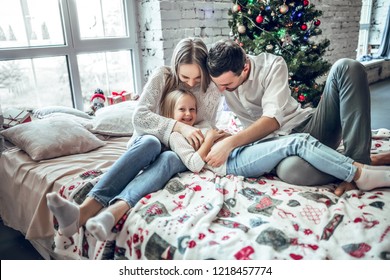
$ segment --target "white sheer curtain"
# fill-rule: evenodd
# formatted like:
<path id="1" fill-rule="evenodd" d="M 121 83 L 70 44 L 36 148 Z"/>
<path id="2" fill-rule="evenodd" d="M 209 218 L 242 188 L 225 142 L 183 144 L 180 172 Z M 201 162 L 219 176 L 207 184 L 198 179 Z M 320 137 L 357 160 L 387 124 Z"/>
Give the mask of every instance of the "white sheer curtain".
<path id="1" fill-rule="evenodd" d="M 378 52 L 372 57 L 377 58 L 379 58 L 390 59 L 390 5 L 388 10 L 387 17 L 387 18 L 382 36 L 381 43 L 379 47 Z"/>

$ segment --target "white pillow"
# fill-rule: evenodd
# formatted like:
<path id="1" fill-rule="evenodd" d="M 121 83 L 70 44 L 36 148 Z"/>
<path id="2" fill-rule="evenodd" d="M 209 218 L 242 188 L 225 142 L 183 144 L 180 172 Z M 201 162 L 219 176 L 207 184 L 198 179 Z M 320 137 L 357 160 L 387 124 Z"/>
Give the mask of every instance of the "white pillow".
<path id="1" fill-rule="evenodd" d="M 95 116 L 92 122 L 92 129 L 90 129 L 91 132 L 100 134 L 104 135 L 117 136 L 131 136 L 134 131 L 132 122 L 133 116 L 134 111 L 139 101 L 125 101 L 116 104 L 105 107 L 100 109 L 95 112 Z"/>
<path id="2" fill-rule="evenodd" d="M 73 120 L 61 118 L 45 118 L 22 124 L 17 125 L 2 131 L 1 134 L 7 139 L 15 145 L 26 152 L 32 159 L 36 161 L 68 155 L 88 152 L 104 145 L 105 143 L 99 139 L 80 124 Z"/>
<path id="3" fill-rule="evenodd" d="M 88 115 L 88 114 L 82 111 L 78 110 L 74 108 L 62 106 L 47 106 L 45 107 L 33 110 L 33 116 L 36 118 L 41 118 L 50 114 L 55 113 L 64 113 L 69 114 L 88 119 L 91 119 L 92 117 Z"/>

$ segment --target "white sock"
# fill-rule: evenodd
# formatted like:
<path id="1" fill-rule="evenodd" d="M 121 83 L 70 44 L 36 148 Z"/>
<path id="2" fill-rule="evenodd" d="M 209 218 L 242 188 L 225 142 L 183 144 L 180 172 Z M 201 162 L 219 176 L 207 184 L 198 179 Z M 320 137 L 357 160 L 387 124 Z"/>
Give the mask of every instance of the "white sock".
<path id="1" fill-rule="evenodd" d="M 382 187 L 390 187 L 390 170 L 374 169 L 361 168 L 361 174 L 358 180 L 354 181 L 359 189 L 364 190 L 371 190 L 375 188 Z"/>
<path id="2" fill-rule="evenodd" d="M 86 226 L 87 230 L 97 239 L 100 241 L 102 241 L 106 240 L 111 231 L 115 224 L 115 219 L 112 213 L 108 211 L 104 211 L 92 218 L 88 219 Z"/>
<path id="3" fill-rule="evenodd" d="M 389 170 L 390 172 L 390 166 L 380 165 L 381 166 L 377 165 L 379 166 L 369 165 L 363 165 L 363 169 L 364 168 L 371 170 Z"/>
<path id="4" fill-rule="evenodd" d="M 59 232 L 65 236 L 70 237 L 78 232 L 79 226 L 79 221 L 80 211 L 78 206 L 67 200 L 58 195 L 58 193 L 54 192 L 46 195 L 48 207 L 53 214 L 57 220 L 59 227 Z"/>

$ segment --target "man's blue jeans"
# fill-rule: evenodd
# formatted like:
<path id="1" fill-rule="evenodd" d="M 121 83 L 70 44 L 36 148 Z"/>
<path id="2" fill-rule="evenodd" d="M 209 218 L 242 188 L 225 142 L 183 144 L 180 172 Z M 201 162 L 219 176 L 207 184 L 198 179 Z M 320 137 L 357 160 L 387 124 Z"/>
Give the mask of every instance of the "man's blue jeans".
<path id="1" fill-rule="evenodd" d="M 230 155 L 227 162 L 227 174 L 237 175 L 247 177 L 259 177 L 265 173 L 269 173 L 280 161 L 289 156 L 298 156 L 306 161 L 316 168 L 341 180 L 351 182 L 356 172 L 357 168 L 352 165 L 353 160 L 343 155 L 321 143 L 316 139 L 308 134 L 302 133 L 283 136 L 255 142 L 252 144 L 234 149 Z"/>
<path id="2" fill-rule="evenodd" d="M 294 129 L 294 132 L 301 133 L 308 133 L 330 148 L 336 149 L 343 140 L 344 150 L 343 154 L 363 164 L 370 164 L 371 132 L 371 115 L 370 92 L 366 72 L 364 67 L 360 62 L 350 59 L 340 59 L 332 66 L 327 79 L 325 88 L 318 106 L 311 118 Z M 335 178 L 319 171 L 299 157 L 288 157 L 277 166 L 276 173 L 280 179 L 288 183 L 299 185 L 320 185 L 329 183 L 335 181 Z"/>
<path id="3" fill-rule="evenodd" d="M 109 169 L 89 193 L 88 196 L 92 197 L 105 207 L 119 199 L 125 201 L 132 207 L 143 197 L 147 194 L 154 192 L 163 188 L 170 178 L 177 173 L 186 171 L 187 169 L 178 156 L 173 151 L 163 151 L 161 142 L 155 136 L 145 135 L 137 138 L 132 145 Z"/>

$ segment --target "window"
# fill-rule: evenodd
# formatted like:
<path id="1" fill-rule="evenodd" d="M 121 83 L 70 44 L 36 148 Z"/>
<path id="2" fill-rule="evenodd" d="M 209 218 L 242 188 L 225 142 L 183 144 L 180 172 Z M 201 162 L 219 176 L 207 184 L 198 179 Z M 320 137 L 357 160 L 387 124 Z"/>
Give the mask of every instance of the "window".
<path id="1" fill-rule="evenodd" d="M 0 103 L 3 108 L 8 107 L 38 108 L 43 106 L 58 105 L 74 107 L 83 110 L 87 110 L 90 104 L 90 97 L 98 87 L 107 95 L 114 91 L 138 91 L 139 86 L 135 81 L 139 81 L 138 56 L 136 42 L 134 0 L 20 0 L 14 1 L 0 0 Z"/>
<path id="2" fill-rule="evenodd" d="M 362 0 L 362 4 L 360 20 L 359 40 L 358 44 L 357 57 L 358 58 L 364 55 L 371 54 L 371 50 L 369 48 L 369 37 L 371 22 L 372 8 L 373 0 Z"/>

